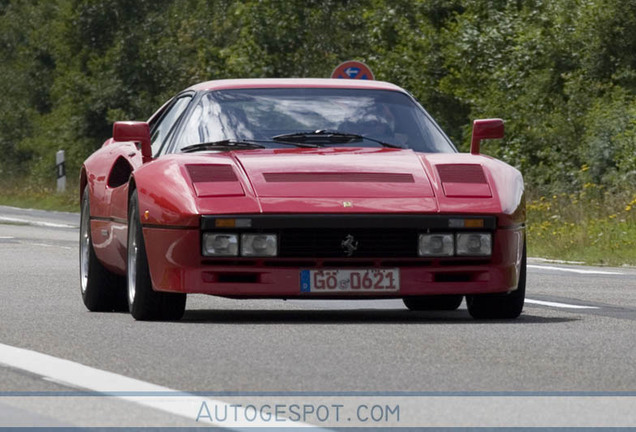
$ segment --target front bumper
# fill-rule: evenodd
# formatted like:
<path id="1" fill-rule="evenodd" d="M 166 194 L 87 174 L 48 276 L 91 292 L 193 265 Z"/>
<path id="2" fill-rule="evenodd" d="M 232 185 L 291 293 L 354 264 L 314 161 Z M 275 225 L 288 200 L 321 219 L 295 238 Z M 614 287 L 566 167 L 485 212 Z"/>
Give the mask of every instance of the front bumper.
<path id="1" fill-rule="evenodd" d="M 421 295 L 504 293 L 516 288 L 519 275 L 525 228 L 520 225 L 512 228 L 494 228 L 492 255 L 486 259 L 456 257 L 442 258 L 394 257 L 371 257 L 359 258 L 337 257 L 300 258 L 284 257 L 262 259 L 236 258 L 211 258 L 201 256 L 201 229 L 178 229 L 151 227 L 144 227 L 144 235 L 153 286 L 158 291 L 208 294 L 233 297 L 309 298 L 324 297 L 318 294 L 301 292 L 300 270 L 328 268 L 398 268 L 400 273 L 400 290 L 396 292 L 363 295 L 346 292 L 338 293 L 337 297 L 397 297 Z M 203 229 L 211 222 L 203 220 Z"/>

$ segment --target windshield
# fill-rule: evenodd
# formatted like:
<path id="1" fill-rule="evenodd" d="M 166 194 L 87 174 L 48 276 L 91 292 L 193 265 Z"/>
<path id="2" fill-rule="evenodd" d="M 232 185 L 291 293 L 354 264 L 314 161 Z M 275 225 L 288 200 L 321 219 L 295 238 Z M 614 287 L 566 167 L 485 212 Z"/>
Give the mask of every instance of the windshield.
<path id="1" fill-rule="evenodd" d="M 358 135 L 363 139 L 333 142 L 325 141 L 324 145 L 354 147 L 377 147 L 381 145 L 412 149 L 419 152 L 439 153 L 456 151 L 450 142 L 423 110 L 407 95 L 397 91 L 330 88 L 278 88 L 236 89 L 212 91 L 203 95 L 190 114 L 176 142 L 176 151 L 194 144 L 229 140 L 242 142 L 249 141 L 257 142 L 269 148 L 289 147 L 295 135 L 282 141 L 274 138 L 290 134 L 309 134 L 315 142 L 320 144 L 320 132 L 325 131 Z"/>

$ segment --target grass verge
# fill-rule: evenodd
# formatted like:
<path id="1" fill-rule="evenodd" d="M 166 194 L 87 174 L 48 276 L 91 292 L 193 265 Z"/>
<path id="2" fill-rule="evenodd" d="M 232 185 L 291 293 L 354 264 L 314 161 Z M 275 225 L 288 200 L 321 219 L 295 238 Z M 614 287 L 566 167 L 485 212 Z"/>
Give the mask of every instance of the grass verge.
<path id="1" fill-rule="evenodd" d="M 605 190 L 603 186 L 587 183 L 579 193 L 536 197 L 527 203 L 528 237 L 528 255 L 557 259 L 577 261 L 599 265 L 636 265 L 636 194 L 627 191 L 619 192 Z"/>
<path id="2" fill-rule="evenodd" d="M 49 187 L 31 184 L 27 181 L 21 184 L 18 182 L 6 182 L 0 182 L 0 205 L 58 211 L 79 212 L 79 199 L 77 191 L 77 186 L 73 184 L 67 184 L 67 188 L 65 192 L 61 193 L 57 192 L 55 187 Z"/>

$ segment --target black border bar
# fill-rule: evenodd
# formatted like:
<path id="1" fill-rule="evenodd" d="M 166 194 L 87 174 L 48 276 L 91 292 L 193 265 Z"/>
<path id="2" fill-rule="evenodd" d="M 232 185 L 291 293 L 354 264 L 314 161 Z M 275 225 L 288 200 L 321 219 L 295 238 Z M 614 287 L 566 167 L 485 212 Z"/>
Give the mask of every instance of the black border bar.
<path id="1" fill-rule="evenodd" d="M 495 230 L 497 221 L 495 216 L 464 215 L 441 215 L 363 214 L 258 214 L 254 215 L 248 214 L 238 214 L 234 215 L 201 215 L 201 230 L 234 230 L 302 228 L 403 228 L 443 230 Z M 466 228 L 451 226 L 450 219 L 484 219 L 484 228 Z M 251 227 L 216 227 L 216 219 L 251 219 Z"/>

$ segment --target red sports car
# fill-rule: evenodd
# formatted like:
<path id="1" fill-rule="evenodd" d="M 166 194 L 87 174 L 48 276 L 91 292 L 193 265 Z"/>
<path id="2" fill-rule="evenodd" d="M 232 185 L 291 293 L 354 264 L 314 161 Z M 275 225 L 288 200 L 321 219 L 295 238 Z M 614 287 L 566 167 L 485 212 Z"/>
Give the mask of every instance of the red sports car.
<path id="1" fill-rule="evenodd" d="M 91 312 L 128 309 L 137 320 L 177 320 L 183 316 L 188 292 L 237 298 L 367 299 L 372 298 L 401 298 L 410 310 L 456 310 L 465 295 L 469 313 L 475 318 L 516 318 L 524 304 L 526 265 L 524 184 L 520 172 L 507 164 L 479 154 L 480 140 L 503 137 L 504 125 L 500 119 L 475 120 L 470 154 L 461 154 L 420 104 L 407 91 L 386 82 L 327 79 L 247 79 L 204 82 L 185 90 L 163 105 L 147 122 L 116 122 L 111 139 L 85 161 L 80 174 L 81 212 L 80 265 L 81 291 L 85 305 Z"/>

